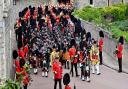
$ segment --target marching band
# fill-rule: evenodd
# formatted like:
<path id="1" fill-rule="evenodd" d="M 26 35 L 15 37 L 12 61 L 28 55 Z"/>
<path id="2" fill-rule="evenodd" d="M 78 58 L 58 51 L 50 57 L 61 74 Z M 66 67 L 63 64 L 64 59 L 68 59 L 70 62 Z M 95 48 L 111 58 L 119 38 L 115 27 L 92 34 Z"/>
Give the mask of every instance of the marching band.
<path id="1" fill-rule="evenodd" d="M 70 69 L 69 73 L 73 78 L 74 74 L 73 68 L 75 68 L 75 74 L 77 78 L 79 75 L 78 71 L 79 73 L 78 63 L 80 66 L 81 73 L 80 77 L 82 81 L 86 81 L 89 82 L 91 81 L 90 77 L 91 73 L 99 75 L 101 74 L 100 67 L 100 63 L 102 66 L 103 62 L 102 54 L 104 42 L 104 35 L 103 31 L 99 31 L 99 35 L 100 39 L 98 41 L 93 38 L 92 37 L 90 32 L 86 32 L 86 31 L 81 25 L 81 24 L 80 20 L 73 16 L 72 13 L 73 9 L 62 7 L 60 6 L 56 7 L 42 6 L 36 7 L 28 6 L 30 7 L 26 7 L 23 11 L 19 12 L 19 18 L 16 23 L 15 26 L 16 37 L 18 49 L 18 51 L 14 50 L 13 55 L 13 59 L 15 59 L 16 70 L 17 76 L 16 76 L 18 79 L 18 74 L 22 74 L 23 71 L 25 73 L 23 74 L 24 78 L 23 81 L 24 85 L 24 89 L 27 89 L 27 86 L 29 82 L 28 73 L 23 70 L 25 70 L 24 65 L 25 65 L 27 61 L 29 61 L 30 67 L 33 68 L 33 73 L 37 75 L 39 68 L 40 68 L 42 72 L 42 77 L 47 77 L 51 66 L 51 71 L 53 72 L 54 76 L 54 89 L 57 89 L 57 84 L 59 81 L 59 89 L 62 89 L 61 80 L 62 80 L 63 66 L 65 66 L 65 68 Z M 119 72 L 122 72 L 122 59 L 123 41 L 123 37 L 121 37 L 119 43 L 117 47 L 117 51 L 115 52 L 117 55 L 119 63 Z M 70 80 L 66 80 L 69 82 L 67 84 L 65 79 L 64 85 L 65 83 L 65 89 L 70 89 L 72 88 L 68 85 Z M 69 74 L 65 74 L 67 75 L 64 78 L 68 77 L 69 79 Z M 57 1 L 60 2 L 60 0 Z"/>

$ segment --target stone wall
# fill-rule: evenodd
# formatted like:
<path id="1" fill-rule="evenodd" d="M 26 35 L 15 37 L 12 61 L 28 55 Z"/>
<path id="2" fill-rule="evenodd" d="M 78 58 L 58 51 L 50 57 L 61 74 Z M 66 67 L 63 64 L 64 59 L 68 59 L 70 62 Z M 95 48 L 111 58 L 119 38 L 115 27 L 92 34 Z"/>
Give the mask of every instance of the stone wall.
<path id="1" fill-rule="evenodd" d="M 101 7 L 108 6 L 108 0 L 94 0 L 94 6 L 97 7 Z"/>
<path id="2" fill-rule="evenodd" d="M 122 0 L 110 0 L 110 3 L 115 4 L 122 3 Z"/>
<path id="3" fill-rule="evenodd" d="M 13 66 L 12 53 L 12 49 L 15 47 L 13 46 L 17 47 L 14 44 L 17 42 L 13 40 L 12 37 L 12 29 L 13 31 L 12 27 L 13 27 L 11 23 L 12 23 L 12 19 L 13 19 L 10 15 L 10 11 L 12 7 L 13 3 L 12 5 L 12 0 L 1 0 L 0 5 L 0 14 L 1 12 L 0 17 L 0 79 L 5 80 L 3 79 L 14 78 L 14 75 L 12 78 L 12 74 L 15 74 L 13 73 L 14 69 Z"/>
<path id="4" fill-rule="evenodd" d="M 128 3 L 128 0 L 122 0 L 125 2 L 123 3 Z"/>
<path id="5" fill-rule="evenodd" d="M 3 14 L 4 7 L 3 3 L 4 5 L 4 0 L 1 0 L 0 3 L 0 78 L 2 79 L 6 78 L 6 67 L 5 54 L 5 35 L 4 32 L 5 34 L 4 30 L 5 31 L 4 27 L 4 23 Z"/>
<path id="6" fill-rule="evenodd" d="M 81 8 L 87 5 L 89 5 L 89 0 L 76 0 L 76 4 L 75 4 L 77 8 Z"/>
<path id="7" fill-rule="evenodd" d="M 98 7 L 102 7 L 115 4 L 122 3 L 122 0 L 108 0 L 110 1 L 106 0 L 93 0 L 93 6 Z M 77 4 L 77 8 L 81 8 L 85 6 L 90 5 L 90 0 L 76 0 Z M 128 3 L 128 0 L 123 0 L 124 3 Z"/>

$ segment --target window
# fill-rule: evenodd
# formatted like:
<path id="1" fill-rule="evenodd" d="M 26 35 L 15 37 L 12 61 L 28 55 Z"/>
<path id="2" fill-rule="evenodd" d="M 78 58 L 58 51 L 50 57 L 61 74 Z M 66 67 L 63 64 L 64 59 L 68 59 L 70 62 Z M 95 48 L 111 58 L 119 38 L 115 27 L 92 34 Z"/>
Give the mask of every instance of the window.
<path id="1" fill-rule="evenodd" d="M 93 5 L 93 0 L 90 0 L 90 4 Z"/>

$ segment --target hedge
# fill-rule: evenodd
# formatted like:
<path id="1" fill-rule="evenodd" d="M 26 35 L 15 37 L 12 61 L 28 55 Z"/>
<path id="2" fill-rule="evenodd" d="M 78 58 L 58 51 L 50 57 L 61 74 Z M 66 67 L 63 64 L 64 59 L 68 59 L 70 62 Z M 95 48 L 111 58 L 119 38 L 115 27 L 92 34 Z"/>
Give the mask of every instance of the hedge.
<path id="1" fill-rule="evenodd" d="M 128 4 L 119 4 L 115 5 L 108 7 L 99 8 L 87 6 L 81 9 L 78 9 L 74 11 L 73 15 L 74 15 L 82 19 L 88 21 L 97 23 L 95 24 L 102 27 L 105 29 L 109 30 L 112 34 L 114 38 L 119 38 L 119 36 L 125 36 L 127 43 L 128 41 Z M 108 18 L 104 17 L 107 16 L 108 16 Z"/>

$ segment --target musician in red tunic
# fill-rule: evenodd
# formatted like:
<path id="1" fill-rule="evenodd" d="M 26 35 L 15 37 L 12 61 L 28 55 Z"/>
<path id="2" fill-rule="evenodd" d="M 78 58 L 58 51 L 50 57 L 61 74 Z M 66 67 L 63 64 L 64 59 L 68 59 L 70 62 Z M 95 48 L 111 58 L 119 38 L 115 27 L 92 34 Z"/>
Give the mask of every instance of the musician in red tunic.
<path id="1" fill-rule="evenodd" d="M 69 86 L 70 80 L 70 76 L 67 72 L 63 77 L 63 82 L 65 86 L 65 88 L 63 89 L 71 89 L 70 84 Z"/>
<path id="2" fill-rule="evenodd" d="M 18 54 L 16 50 L 13 50 L 13 57 L 16 70 L 16 74 L 17 73 L 21 72 L 20 63 L 18 59 Z M 18 76 L 15 77 L 18 78 Z"/>
<path id="3" fill-rule="evenodd" d="M 19 57 L 20 57 L 25 60 L 25 52 L 24 54 L 23 48 L 20 48 L 18 51 L 18 53 Z"/>
<path id="4" fill-rule="evenodd" d="M 103 31 L 100 31 L 99 34 L 100 38 L 98 43 L 99 49 L 99 53 L 100 65 L 102 65 L 103 61 L 102 53 L 103 49 L 103 46 L 104 42 L 103 41 L 104 35 Z"/>
<path id="5" fill-rule="evenodd" d="M 29 47 L 28 49 L 28 44 L 26 44 L 23 48 L 23 50 L 25 57 L 28 57 Z"/>
<path id="6" fill-rule="evenodd" d="M 69 53 L 71 62 L 71 69 L 70 73 L 72 74 L 72 78 L 74 76 L 73 67 L 74 65 L 76 73 L 76 78 L 78 76 L 77 67 L 77 61 L 78 59 L 76 55 L 77 52 L 75 46 L 74 45 L 69 49 Z"/>
<path id="7" fill-rule="evenodd" d="M 57 89 L 57 82 L 59 82 L 59 89 L 62 89 L 61 81 L 62 79 L 62 72 L 63 72 L 61 63 L 59 61 L 59 55 L 56 54 L 55 61 L 53 63 L 53 67 L 54 79 L 55 83 L 54 84 L 54 89 Z"/>
<path id="8" fill-rule="evenodd" d="M 123 49 L 124 39 L 122 35 L 119 39 L 119 42 L 117 46 L 117 56 L 118 60 L 119 70 L 118 72 L 122 72 L 122 53 Z"/>

